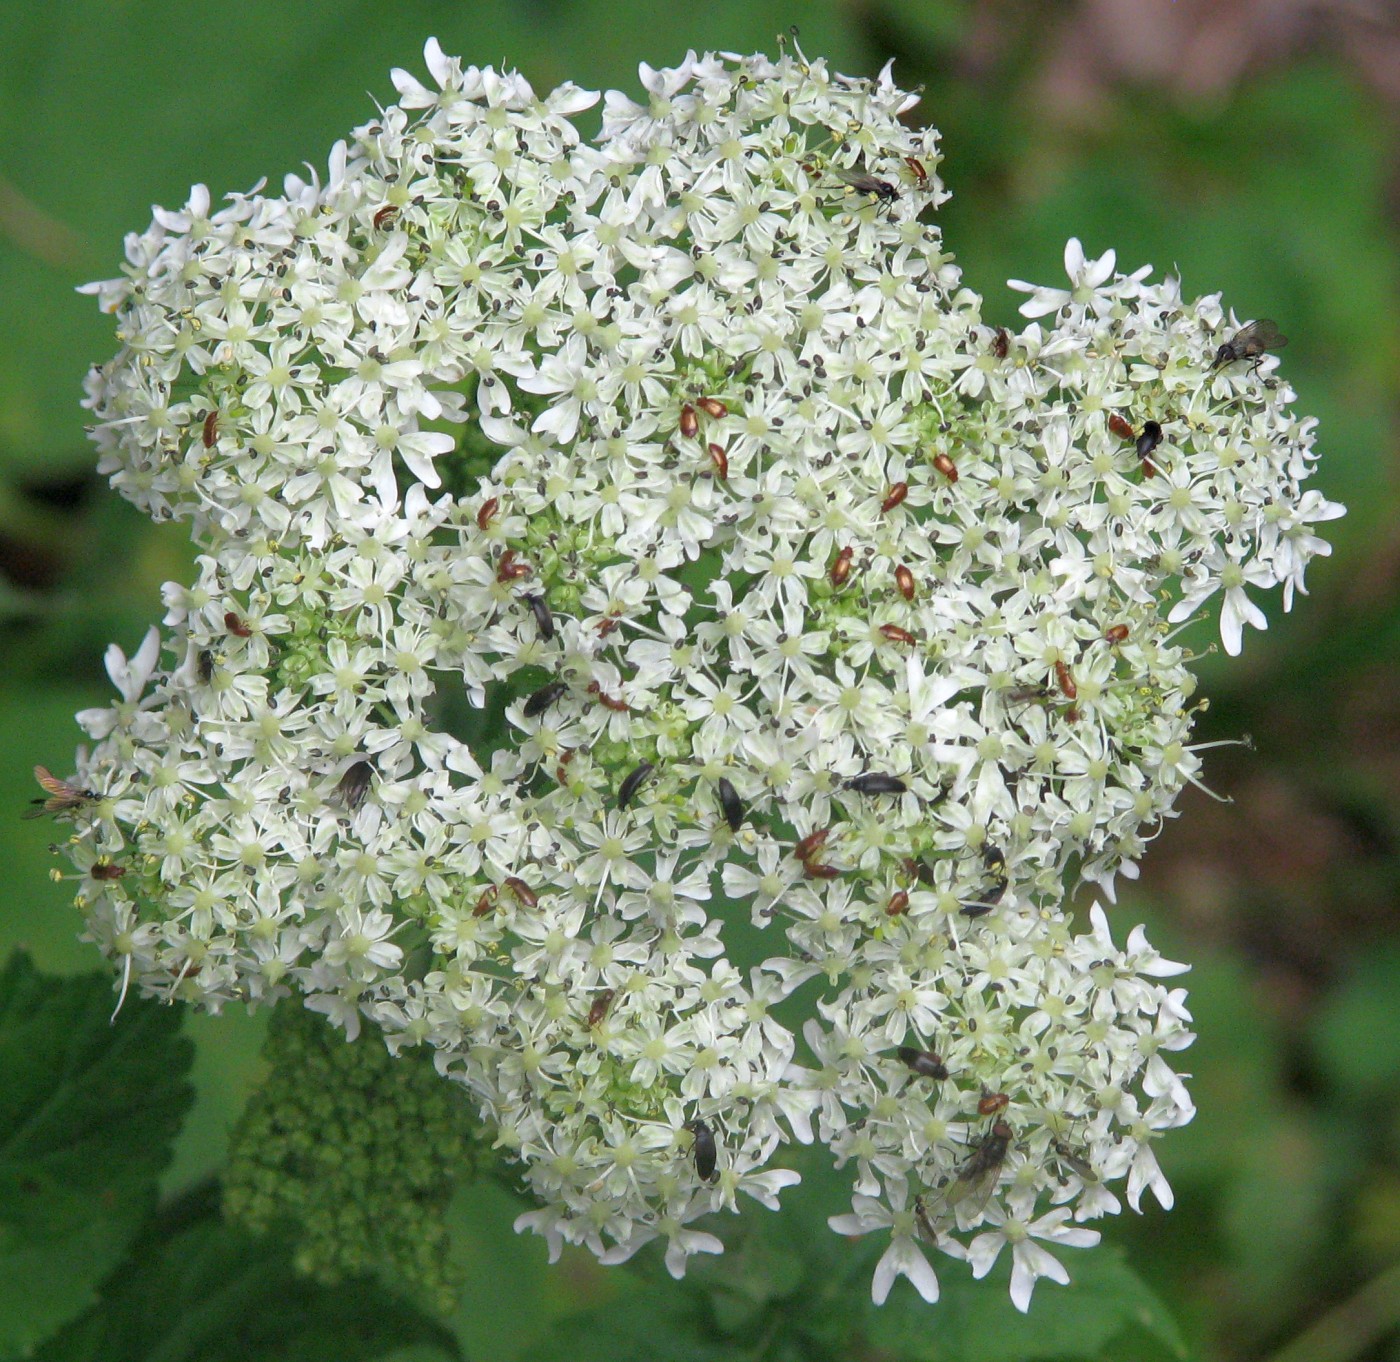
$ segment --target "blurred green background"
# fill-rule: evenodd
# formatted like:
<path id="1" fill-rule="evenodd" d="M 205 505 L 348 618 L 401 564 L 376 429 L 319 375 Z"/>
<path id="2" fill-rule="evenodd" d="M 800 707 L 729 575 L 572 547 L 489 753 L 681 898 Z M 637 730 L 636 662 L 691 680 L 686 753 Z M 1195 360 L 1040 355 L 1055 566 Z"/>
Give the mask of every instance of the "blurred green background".
<path id="1" fill-rule="evenodd" d="M 1188 295 L 1222 290 L 1241 317 L 1274 316 L 1290 337 L 1283 371 L 1321 423 L 1319 488 L 1350 506 L 1295 613 L 1250 636 L 1242 660 L 1205 659 L 1203 740 L 1254 734 L 1254 747 L 1212 751 L 1206 778 L 1231 804 L 1192 794 L 1120 898 L 1118 922 L 1145 920 L 1164 955 L 1193 962 L 1195 1124 L 1159 1145 L 1178 1207 L 1103 1227 L 1182 1324 L 1192 1356 L 1216 1360 L 1400 1358 L 1400 684 L 1400 531 L 1395 470 L 1400 369 L 1397 124 L 1400 107 L 1400 23 L 1395 5 L 1329 0 L 898 0 L 788 4 L 725 0 L 686 12 L 635 0 L 367 0 L 217 3 L 212 0 L 12 0 L 0 9 L 0 714 L 0 806 L 17 812 L 31 794 L 34 762 L 68 771 L 77 709 L 106 700 L 101 654 L 113 639 L 129 652 L 160 613 L 159 583 L 186 575 L 190 551 L 177 529 L 151 527 L 96 480 L 78 403 L 85 367 L 112 354 L 111 322 L 72 287 L 117 273 L 123 232 L 146 226 L 152 203 L 179 206 L 196 180 L 219 195 L 325 161 L 332 142 L 394 97 L 389 67 L 421 68 L 427 35 L 474 63 L 518 66 L 541 90 L 563 80 L 636 92 L 635 63 L 674 64 L 688 47 L 774 52 L 776 34 L 797 21 L 804 49 L 849 73 L 872 74 L 891 56 L 900 84 L 926 89 L 912 117 L 942 129 L 951 199 L 940 223 L 991 323 L 1018 321 L 1006 277 L 1058 283 L 1065 238 L 1182 275 Z M 454 1329 L 473 1357 L 543 1357 L 534 1342 L 553 1316 L 620 1288 L 582 1259 L 546 1271 L 542 1246 L 509 1233 L 517 1205 L 494 1186 L 475 1185 L 458 1198 L 458 1245 L 471 1281 Z M 188 1018 L 199 1096 L 163 1186 L 179 1193 L 215 1169 L 257 1066 L 259 1020 Z M 51 825 L 0 819 L 0 858 L 8 869 L 0 957 L 22 942 L 47 971 L 88 970 L 96 957 L 76 941 L 70 886 L 49 882 Z"/>

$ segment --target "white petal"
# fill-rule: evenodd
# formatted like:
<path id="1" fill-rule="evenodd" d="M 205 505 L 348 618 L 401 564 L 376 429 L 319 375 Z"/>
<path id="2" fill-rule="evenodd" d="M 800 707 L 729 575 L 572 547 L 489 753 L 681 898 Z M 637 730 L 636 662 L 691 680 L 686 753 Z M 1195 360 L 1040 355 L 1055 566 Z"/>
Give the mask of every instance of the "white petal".
<path id="1" fill-rule="evenodd" d="M 839 1215 L 828 1217 L 828 1225 L 836 1233 L 845 1236 L 859 1236 L 868 1232 L 873 1227 L 861 1216 L 849 1212 Z"/>
<path id="2" fill-rule="evenodd" d="M 425 63 L 429 72 L 440 87 L 446 87 L 452 76 L 452 61 L 444 53 L 436 36 L 430 38 L 425 42 L 424 53 Z"/>

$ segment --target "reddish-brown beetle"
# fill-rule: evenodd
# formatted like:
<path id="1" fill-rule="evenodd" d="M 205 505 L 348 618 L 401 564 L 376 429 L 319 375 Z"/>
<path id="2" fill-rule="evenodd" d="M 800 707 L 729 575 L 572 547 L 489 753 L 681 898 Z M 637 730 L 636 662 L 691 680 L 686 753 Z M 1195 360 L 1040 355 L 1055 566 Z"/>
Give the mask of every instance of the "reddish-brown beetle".
<path id="1" fill-rule="evenodd" d="M 882 512 L 887 513 L 902 503 L 907 497 L 909 490 L 908 482 L 899 482 L 892 485 L 882 503 L 881 508 Z"/>
<path id="2" fill-rule="evenodd" d="M 898 626 L 891 624 L 884 624 L 879 627 L 879 631 L 888 641 L 905 645 L 914 645 L 916 640 L 913 634 Z"/>

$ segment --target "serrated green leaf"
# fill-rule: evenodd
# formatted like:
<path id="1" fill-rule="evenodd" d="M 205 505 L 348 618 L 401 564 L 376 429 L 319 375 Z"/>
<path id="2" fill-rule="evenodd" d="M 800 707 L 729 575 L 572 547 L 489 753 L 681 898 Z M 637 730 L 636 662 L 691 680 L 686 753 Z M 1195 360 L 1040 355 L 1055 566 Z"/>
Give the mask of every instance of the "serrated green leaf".
<path id="1" fill-rule="evenodd" d="M 103 1285 L 100 1303 L 34 1354 L 38 1362 L 370 1362 L 425 1347 L 428 1356 L 461 1357 L 446 1329 L 369 1281 L 355 1281 L 333 1288 L 320 1287 L 295 1272 L 287 1245 L 274 1235 L 255 1237 L 224 1222 L 218 1212 L 216 1192 L 206 1187 L 166 1209 L 147 1226 L 126 1264 Z"/>
<path id="2" fill-rule="evenodd" d="M 169 1159 L 172 1141 L 193 1094 L 186 1080 L 193 1048 L 179 1036 L 180 1011 L 131 998 L 113 1025 L 111 978 L 104 972 L 67 979 L 41 974 L 24 953 L 16 952 L 0 972 L 0 1178 L 0 1353 L 28 1348 L 89 1303 L 93 1289 L 118 1261 L 154 1204 L 157 1177 Z"/>

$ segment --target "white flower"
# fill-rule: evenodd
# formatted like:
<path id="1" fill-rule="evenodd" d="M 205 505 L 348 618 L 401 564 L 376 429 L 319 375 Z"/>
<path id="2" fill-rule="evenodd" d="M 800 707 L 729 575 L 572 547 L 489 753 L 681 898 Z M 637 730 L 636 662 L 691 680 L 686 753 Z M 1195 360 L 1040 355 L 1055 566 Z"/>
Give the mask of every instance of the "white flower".
<path id="1" fill-rule="evenodd" d="M 976 1236 L 968 1248 L 968 1258 L 976 1278 L 982 1278 L 992 1269 L 1002 1248 L 1008 1244 L 1012 1247 L 1013 1262 L 1010 1291 L 1012 1302 L 1023 1313 L 1028 1312 L 1034 1285 L 1043 1276 L 1066 1286 L 1070 1275 L 1058 1260 L 1035 1240 L 1073 1247 L 1090 1247 L 1100 1242 L 1100 1232 L 1069 1226 L 1069 1210 L 1058 1209 L 1030 1222 L 1012 1215 L 994 1212 L 989 1215 L 998 1228 Z"/>
<path id="2" fill-rule="evenodd" d="M 829 1217 L 828 1224 L 837 1234 L 858 1236 L 878 1230 L 890 1230 L 891 1241 L 877 1264 L 872 1282 L 872 1298 L 875 1304 L 883 1304 L 896 1278 L 906 1277 L 927 1303 L 938 1301 L 939 1289 L 937 1277 L 915 1237 L 917 1221 L 914 1211 L 906 1208 L 908 1189 L 902 1180 L 886 1183 L 888 1202 L 857 1194 L 852 1199 L 853 1213 Z"/>
<path id="3" fill-rule="evenodd" d="M 1067 290 L 1045 288 L 1017 280 L 1007 281 L 1010 288 L 1032 294 L 1032 298 L 1020 307 L 1021 314 L 1031 319 L 1052 313 L 1069 304 L 1088 305 L 1101 316 L 1115 298 L 1127 298 L 1135 295 L 1138 282 L 1150 273 L 1151 267 L 1144 267 L 1128 278 L 1120 276 L 1111 288 L 1105 290 L 1101 287 L 1113 277 L 1116 264 L 1116 252 L 1109 250 L 1096 260 L 1086 259 L 1080 240 L 1071 237 L 1065 246 L 1064 267 L 1073 287 Z"/>
<path id="4" fill-rule="evenodd" d="M 216 203 L 205 188 L 128 240 L 123 278 L 91 287 L 118 325 L 118 351 L 85 380 L 101 474 L 152 518 L 184 520 L 201 548 L 193 581 L 166 586 L 164 624 L 131 659 L 109 650 L 115 702 L 79 716 L 92 739 L 64 808 L 87 932 L 135 988 L 210 1008 L 295 995 L 352 1035 L 368 1020 L 395 1053 L 428 1044 L 441 1074 L 467 1091 L 542 1207 L 518 1225 L 617 1262 L 662 1239 L 671 1272 L 720 1243 L 695 1222 L 752 1198 L 771 1210 L 796 1176 L 777 1163 L 782 1144 L 820 1138 L 851 1178 L 854 1210 L 835 1229 L 889 1232 L 874 1297 L 902 1274 L 935 1299 L 927 1246 L 982 1270 L 1011 1241 L 1016 1303 L 1059 1265 L 1031 1240 L 1082 1242 L 1063 1222 L 1118 1210 L 1110 1183 L 1170 1200 L 1152 1146 L 1194 1110 L 1172 1058 L 1193 1040 L 1185 998 L 1139 928 L 1116 948 L 1102 907 L 1077 934 L 1063 897 L 1083 880 L 1112 891 L 1202 766 L 1191 737 L 1195 680 L 1168 629 L 1222 591 L 1222 638 L 1233 653 L 1276 585 L 1289 605 L 1339 508 L 1308 489 L 1316 425 L 1245 369 L 1206 383 L 1222 307 L 1067 245 L 1068 289 L 1029 286 L 1022 333 L 991 330 L 924 210 L 943 201 L 937 135 L 899 120 L 913 99 L 891 83 L 834 76 L 820 60 L 690 54 L 674 69 L 643 68 L 641 100 L 610 92 L 594 143 L 570 121 L 597 98 L 571 84 L 539 97 L 518 74 L 465 65 L 429 42 L 426 80 L 395 70 L 399 101 L 331 150 L 325 168 Z M 768 954 L 747 976 L 726 956 L 726 931 L 747 915 Z M 863 194 L 839 177 L 858 163 L 891 193 Z M 806 1008 L 799 1045 L 776 1003 Z"/>
<path id="5" fill-rule="evenodd" d="M 1256 559 L 1246 564 L 1222 551 L 1213 551 L 1200 565 L 1188 570 L 1183 598 L 1173 606 L 1167 617 L 1169 623 L 1176 623 L 1189 618 L 1217 589 L 1224 589 L 1224 602 L 1221 610 L 1220 629 L 1222 643 L 1227 654 L 1235 657 L 1241 652 L 1243 627 L 1245 623 L 1262 630 L 1267 628 L 1267 619 L 1260 608 L 1246 596 L 1246 584 L 1266 589 L 1275 585 L 1278 579 L 1270 565 Z"/>

